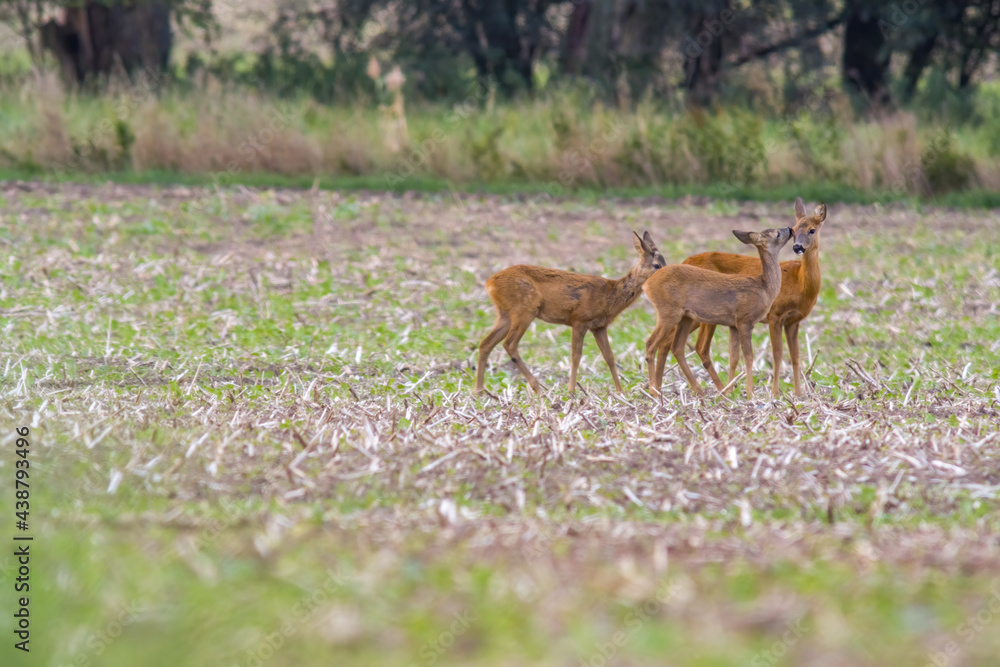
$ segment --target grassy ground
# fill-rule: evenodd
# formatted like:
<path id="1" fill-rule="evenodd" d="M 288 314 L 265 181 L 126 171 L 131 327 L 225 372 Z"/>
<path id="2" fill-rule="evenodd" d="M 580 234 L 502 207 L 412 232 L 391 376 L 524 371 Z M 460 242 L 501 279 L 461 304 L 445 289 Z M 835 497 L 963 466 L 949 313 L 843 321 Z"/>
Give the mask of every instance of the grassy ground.
<path id="1" fill-rule="evenodd" d="M 802 328 L 811 392 L 804 400 L 767 400 L 769 365 L 763 328 L 755 338 L 758 395 L 694 401 L 674 370 L 662 404 L 644 394 L 640 348 L 654 321 L 645 301 L 622 315 L 611 335 L 627 392 L 617 398 L 594 342 L 585 344 L 580 395 L 567 396 L 569 330 L 536 323 L 521 345 L 526 361 L 549 391 L 539 405 L 497 350 L 487 377 L 493 397 L 471 398 L 475 346 L 493 322 L 482 281 L 502 266 L 525 261 L 618 277 L 633 263 L 630 229 L 649 229 L 669 261 L 706 249 L 744 251 L 728 230 L 790 224 L 791 203 L 736 204 L 699 198 L 538 202 L 491 195 L 411 195 L 10 182 L 0 186 L 0 241 L 9 256 L 0 269 L 0 476 L 14 478 L 14 427 L 31 428 L 32 650 L 30 657 L 11 650 L 13 558 L 0 556 L 3 665 L 300 665 L 304 664 L 649 665 L 988 665 L 1000 651 L 1000 522 L 996 497 L 1000 488 L 1000 235 L 993 214 L 929 208 L 893 210 L 872 218 L 870 208 L 831 204 L 822 242 L 824 284 L 816 310 Z"/>

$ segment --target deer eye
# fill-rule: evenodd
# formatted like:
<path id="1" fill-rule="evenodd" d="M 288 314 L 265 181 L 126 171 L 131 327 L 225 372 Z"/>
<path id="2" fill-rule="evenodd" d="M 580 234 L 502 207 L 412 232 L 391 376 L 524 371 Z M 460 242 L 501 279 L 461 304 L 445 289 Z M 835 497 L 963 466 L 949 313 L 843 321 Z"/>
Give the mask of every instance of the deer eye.
<path id="1" fill-rule="evenodd" d="M 811 229 L 809 232 L 809 234 L 814 234 L 816 230 L 815 229 Z"/>

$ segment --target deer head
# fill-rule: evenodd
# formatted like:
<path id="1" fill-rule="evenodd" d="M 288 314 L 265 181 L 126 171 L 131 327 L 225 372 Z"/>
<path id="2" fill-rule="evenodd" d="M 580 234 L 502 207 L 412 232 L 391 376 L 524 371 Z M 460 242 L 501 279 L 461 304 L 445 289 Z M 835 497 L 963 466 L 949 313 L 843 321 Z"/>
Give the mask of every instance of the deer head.
<path id="1" fill-rule="evenodd" d="M 640 261 L 636 267 L 641 278 L 644 280 L 649 277 L 652 273 L 666 265 L 665 259 L 659 252 L 648 231 L 645 231 L 641 238 L 634 230 L 634 246 L 640 257 Z"/>
<path id="2" fill-rule="evenodd" d="M 785 228 L 771 229 L 764 230 L 760 232 L 750 232 L 737 230 L 733 230 L 734 236 L 742 242 L 759 248 L 779 250 L 788 242 L 791 237 L 793 232 L 792 228 L 786 227 Z"/>
<path id="3" fill-rule="evenodd" d="M 820 228 L 826 217 L 826 205 L 822 203 L 816 206 L 813 216 L 807 216 L 802 198 L 798 197 L 795 202 L 795 209 L 796 223 L 793 229 L 793 250 L 795 254 L 800 255 L 818 246 Z"/>

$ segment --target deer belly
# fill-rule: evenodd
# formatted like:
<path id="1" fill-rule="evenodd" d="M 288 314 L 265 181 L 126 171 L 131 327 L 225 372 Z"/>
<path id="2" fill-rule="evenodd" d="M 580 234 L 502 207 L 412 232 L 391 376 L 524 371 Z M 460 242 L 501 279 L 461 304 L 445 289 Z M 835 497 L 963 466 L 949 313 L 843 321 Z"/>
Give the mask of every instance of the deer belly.
<path id="1" fill-rule="evenodd" d="M 734 326 L 736 318 L 736 310 L 734 303 L 716 302 L 706 302 L 684 309 L 684 315 L 698 322 L 724 326 Z"/>
<path id="2" fill-rule="evenodd" d="M 544 302 L 537 317 L 545 322 L 555 324 L 569 324 L 573 313 L 572 309 Z"/>

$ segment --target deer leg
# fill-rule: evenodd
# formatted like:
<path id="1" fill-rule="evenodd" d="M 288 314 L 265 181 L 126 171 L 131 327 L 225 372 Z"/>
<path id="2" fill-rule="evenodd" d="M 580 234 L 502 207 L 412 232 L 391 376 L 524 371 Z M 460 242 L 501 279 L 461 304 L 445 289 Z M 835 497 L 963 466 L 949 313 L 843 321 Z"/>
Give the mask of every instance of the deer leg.
<path id="1" fill-rule="evenodd" d="M 769 335 L 772 349 L 773 363 L 772 398 L 778 398 L 780 395 L 780 374 L 781 370 L 783 349 L 782 348 L 782 331 L 780 325 L 777 321 L 769 321 Z"/>
<path id="2" fill-rule="evenodd" d="M 518 344 L 533 319 L 525 319 L 512 322 L 511 327 L 504 341 L 504 348 L 510 357 L 534 391 L 540 394 L 541 392 L 540 384 L 530 371 L 518 353 Z"/>
<path id="3" fill-rule="evenodd" d="M 607 327 L 603 327 L 592 330 L 593 335 L 602 354 L 611 372 L 617 393 L 622 394 L 622 389 L 616 367 L 614 356 L 610 346 Z"/>
<path id="4" fill-rule="evenodd" d="M 714 366 L 711 355 L 711 343 L 716 327 L 715 325 L 707 324 L 701 324 L 699 328 L 699 335 L 695 347 L 704 367 L 707 371 L 718 390 L 722 390 L 725 386 L 719 377 Z"/>
<path id="5" fill-rule="evenodd" d="M 748 400 L 753 400 L 753 378 L 752 367 L 754 358 L 753 354 L 751 334 L 752 333 L 753 323 L 738 328 L 738 337 L 744 359 L 746 370 L 747 396 Z"/>
<path id="6" fill-rule="evenodd" d="M 735 327 L 729 327 L 729 372 L 728 381 L 732 382 L 737 374 L 737 370 L 740 358 L 740 338 L 738 329 Z M 733 390 L 736 391 L 737 387 L 734 386 Z"/>
<path id="7" fill-rule="evenodd" d="M 666 362 L 668 358 L 675 339 L 677 334 L 677 327 L 676 324 L 660 342 L 657 348 L 657 357 L 654 377 L 656 386 L 658 393 L 662 389 L 662 385 Z"/>
<path id="8" fill-rule="evenodd" d="M 667 336 L 662 339 L 657 350 L 657 358 L 655 370 L 655 381 L 657 392 L 662 394 L 662 387 L 665 370 L 665 366 L 678 333 L 679 318 L 671 328 Z"/>
<path id="9" fill-rule="evenodd" d="M 503 314 L 498 314 L 497 320 L 492 331 L 481 341 L 479 348 L 479 356 L 477 370 L 475 393 L 478 394 L 484 391 L 486 363 L 490 354 L 495 347 L 507 334 L 510 328 L 510 321 L 509 317 Z"/>
<path id="10" fill-rule="evenodd" d="M 673 326 L 662 326 L 658 317 L 658 322 L 652 333 L 646 342 L 646 358 L 650 391 L 653 396 L 658 395 L 660 387 L 657 381 L 656 367 L 661 364 L 660 360 L 656 359 L 657 353 L 660 349 L 664 339 L 671 335 Z"/>
<path id="11" fill-rule="evenodd" d="M 569 382 L 569 390 L 572 394 L 576 391 L 576 380 L 578 367 L 581 359 L 584 339 L 587 329 L 584 327 L 576 326 L 572 328 L 571 353 L 571 370 Z"/>
<path id="12" fill-rule="evenodd" d="M 704 394 L 686 361 L 685 354 L 685 347 L 687 339 L 694 324 L 694 320 L 686 316 L 678 323 L 673 341 L 672 349 L 673 353 L 682 372 L 689 383 L 695 395 L 700 396 Z"/>
<path id="13" fill-rule="evenodd" d="M 792 365 L 794 392 L 796 396 L 802 396 L 802 390 L 800 380 L 799 349 L 798 335 L 799 323 L 796 322 L 785 326 L 785 333 Z"/>

